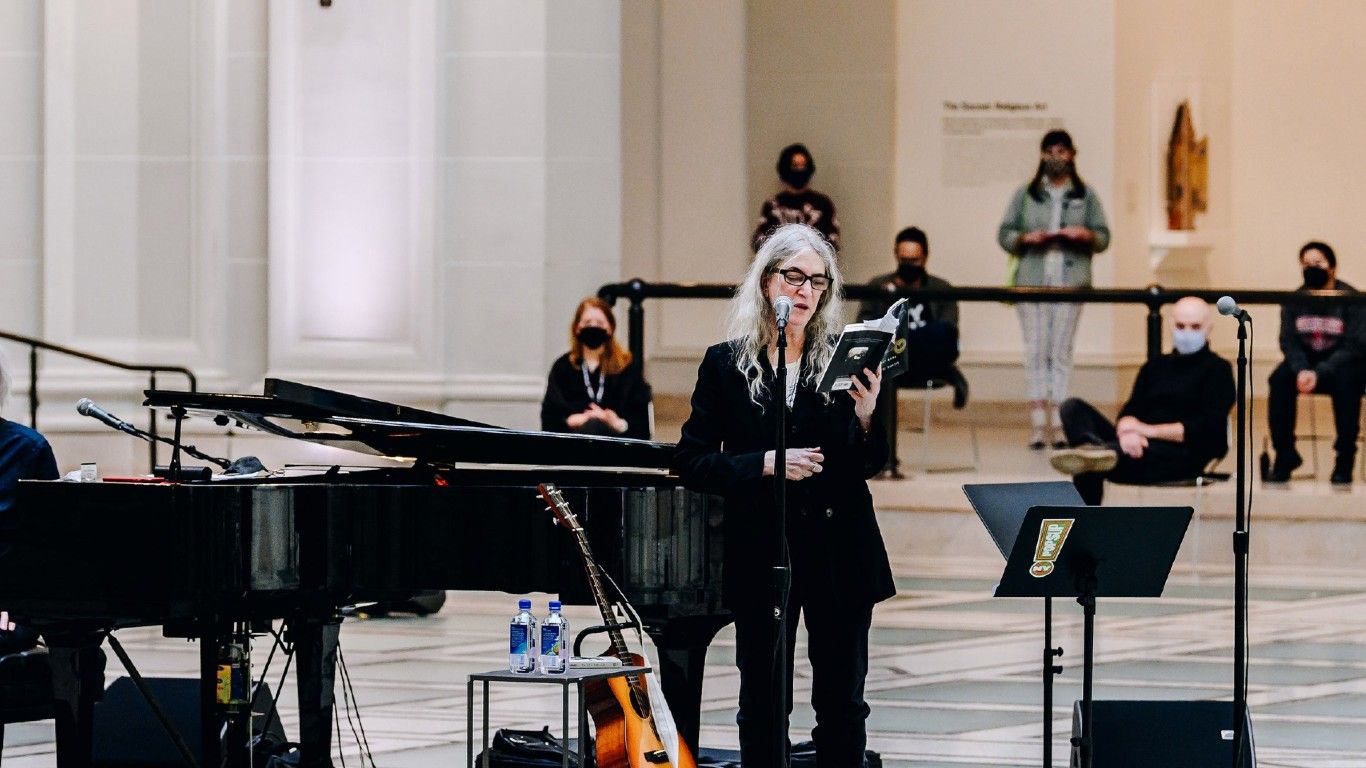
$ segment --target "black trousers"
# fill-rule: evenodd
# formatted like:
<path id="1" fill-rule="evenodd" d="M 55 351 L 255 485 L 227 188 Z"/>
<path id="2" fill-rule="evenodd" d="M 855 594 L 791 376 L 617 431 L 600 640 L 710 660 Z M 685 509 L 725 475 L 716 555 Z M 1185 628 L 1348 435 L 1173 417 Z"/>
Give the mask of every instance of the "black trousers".
<path id="1" fill-rule="evenodd" d="M 1106 479 L 1121 483 L 1141 485 L 1196 478 L 1212 457 L 1194 455 L 1184 443 L 1164 440 L 1151 439 L 1141 458 L 1135 459 L 1119 450 L 1115 424 L 1084 400 L 1072 398 L 1063 402 L 1060 408 L 1061 421 L 1069 445 L 1102 445 L 1118 451 L 1118 463 L 1107 473 L 1084 473 L 1074 476 L 1073 481 L 1085 503 L 1095 505 L 1101 503 L 1103 496 L 1103 484 Z"/>
<path id="2" fill-rule="evenodd" d="M 780 683 L 787 689 L 788 715 L 792 708 L 792 666 L 799 613 L 807 630 L 809 659 L 813 674 L 812 703 L 817 723 L 811 735 L 816 747 L 817 765 L 823 768 L 861 768 L 866 746 L 866 719 L 870 710 L 863 697 L 868 664 L 868 637 L 873 607 L 837 594 L 826 571 L 836 563 L 827 543 L 803 533 L 803 520 L 793 519 L 791 527 L 793 583 L 788 602 L 788 675 L 784 681 L 775 680 L 774 625 L 771 605 L 759 599 L 735 609 L 736 639 L 736 664 L 740 674 L 738 725 L 742 766 L 746 768 L 777 768 L 788 765 L 791 741 L 786 740 L 788 754 L 776 755 L 777 738 L 788 731 L 788 718 L 776 719 L 775 694 Z"/>
<path id="3" fill-rule="evenodd" d="M 1350 462 L 1355 456 L 1357 439 L 1360 427 L 1361 402 L 1366 381 L 1366 372 L 1359 366 L 1348 366 L 1329 375 L 1320 375 L 1314 393 L 1330 395 L 1336 431 L 1334 448 L 1339 458 Z M 1269 376 L 1268 418 L 1271 441 L 1278 460 L 1283 456 L 1298 457 L 1294 436 L 1298 391 L 1296 385 L 1296 373 L 1283 361 Z"/>

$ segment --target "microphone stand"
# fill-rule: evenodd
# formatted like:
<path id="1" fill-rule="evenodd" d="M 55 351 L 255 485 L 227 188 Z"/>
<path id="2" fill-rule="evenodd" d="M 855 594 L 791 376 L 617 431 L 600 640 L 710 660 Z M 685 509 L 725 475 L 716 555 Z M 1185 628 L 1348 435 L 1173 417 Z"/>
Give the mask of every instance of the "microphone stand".
<path id="1" fill-rule="evenodd" d="M 1247 679 L 1246 674 L 1248 649 L 1246 628 L 1248 609 L 1248 576 L 1250 533 L 1246 516 L 1245 496 L 1246 486 L 1246 374 L 1248 363 L 1246 348 L 1247 332 L 1246 325 L 1252 321 L 1245 311 L 1237 314 L 1238 326 L 1237 384 L 1236 391 L 1237 433 L 1236 446 L 1237 462 L 1236 473 L 1235 530 L 1233 534 L 1233 545 L 1235 569 L 1234 620 L 1234 667 L 1233 724 L 1234 742 L 1232 751 L 1234 768 L 1241 768 L 1247 735 L 1245 725 L 1247 714 Z"/>
<path id="2" fill-rule="evenodd" d="M 153 435 L 127 422 L 121 422 L 121 426 L 107 425 L 114 429 L 149 442 L 159 442 L 172 446 L 177 453 L 173 453 L 172 464 L 174 474 L 178 476 L 179 457 L 177 452 L 181 451 L 193 457 L 216 465 L 224 469 L 230 468 L 231 464 L 228 460 L 212 456 L 198 450 L 195 446 L 181 443 L 180 438 L 180 426 L 185 414 L 182 408 L 181 413 L 176 419 L 175 439 L 171 439 L 158 435 Z M 176 408 L 173 408 L 173 416 Z"/>
<path id="3" fill-rule="evenodd" d="M 779 319 L 777 325 L 777 361 L 775 375 L 776 428 L 773 471 L 775 479 L 774 490 L 776 518 L 775 522 L 776 540 L 775 564 L 772 570 L 773 610 L 775 639 L 773 664 L 775 688 L 775 724 L 780 724 L 775 730 L 777 755 L 781 765 L 785 765 L 788 745 L 788 677 L 791 673 L 787 660 L 787 620 L 786 603 L 789 595 L 791 575 L 788 560 L 786 524 L 786 435 L 787 411 L 786 320 Z"/>

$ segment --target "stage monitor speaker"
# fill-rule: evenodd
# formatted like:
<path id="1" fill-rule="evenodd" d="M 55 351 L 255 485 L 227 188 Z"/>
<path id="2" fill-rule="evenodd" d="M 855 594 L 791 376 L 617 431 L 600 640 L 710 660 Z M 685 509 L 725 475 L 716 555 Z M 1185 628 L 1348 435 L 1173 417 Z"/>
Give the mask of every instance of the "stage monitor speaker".
<path id="1" fill-rule="evenodd" d="M 92 765 L 98 768 L 154 768 L 163 766 L 183 768 L 184 760 L 159 720 L 130 678 L 120 676 L 104 693 L 103 699 L 95 705 L 93 718 Z M 204 764 L 200 739 L 199 680 L 191 678 L 144 678 L 145 682 L 200 765 Z M 267 730 L 276 743 L 284 743 L 285 735 L 277 713 L 273 713 Z M 263 714 L 270 709 L 271 693 L 269 684 L 263 684 L 255 710 Z M 262 728 L 258 718 L 254 718 L 254 734 L 260 735 Z"/>
<path id="2" fill-rule="evenodd" d="M 1230 765 L 1232 761 L 1232 703 L 1227 701 L 1150 701 L 1094 700 L 1093 705 L 1093 768 L 1207 768 Z M 1247 739 L 1241 767 L 1250 768 L 1254 765 L 1250 712 L 1245 724 Z M 1081 736 L 1082 702 L 1076 701 L 1073 713 L 1073 738 Z M 1073 747 L 1070 765 L 1075 768 L 1079 765 L 1078 749 Z"/>

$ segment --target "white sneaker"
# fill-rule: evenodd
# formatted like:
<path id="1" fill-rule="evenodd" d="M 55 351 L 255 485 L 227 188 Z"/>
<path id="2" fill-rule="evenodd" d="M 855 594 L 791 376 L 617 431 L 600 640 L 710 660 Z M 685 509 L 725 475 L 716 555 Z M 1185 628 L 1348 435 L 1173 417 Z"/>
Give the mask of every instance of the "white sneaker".
<path id="1" fill-rule="evenodd" d="M 1069 448 L 1053 452 L 1050 457 L 1050 465 L 1060 473 L 1071 476 L 1084 473 L 1104 472 L 1114 468 L 1117 462 L 1117 452 L 1112 449 L 1096 446 L 1082 446 L 1084 447 Z"/>

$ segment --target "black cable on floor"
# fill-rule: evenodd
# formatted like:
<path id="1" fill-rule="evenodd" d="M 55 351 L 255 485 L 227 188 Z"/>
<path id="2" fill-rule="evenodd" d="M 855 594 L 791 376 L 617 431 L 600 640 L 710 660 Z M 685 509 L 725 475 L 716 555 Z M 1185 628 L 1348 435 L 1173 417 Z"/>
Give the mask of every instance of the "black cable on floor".
<path id="1" fill-rule="evenodd" d="M 368 737 L 363 726 L 363 719 L 359 710 L 359 703 L 354 690 L 339 639 L 338 644 L 338 660 L 343 682 L 343 698 L 347 702 L 348 724 L 351 720 L 350 712 L 354 702 L 356 714 L 356 721 L 359 727 L 358 747 L 362 747 L 365 755 L 368 759 L 372 768 L 376 768 L 373 753 L 368 742 Z M 356 737 L 356 726 L 352 725 L 353 737 Z"/>

